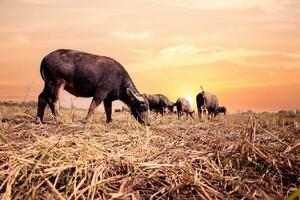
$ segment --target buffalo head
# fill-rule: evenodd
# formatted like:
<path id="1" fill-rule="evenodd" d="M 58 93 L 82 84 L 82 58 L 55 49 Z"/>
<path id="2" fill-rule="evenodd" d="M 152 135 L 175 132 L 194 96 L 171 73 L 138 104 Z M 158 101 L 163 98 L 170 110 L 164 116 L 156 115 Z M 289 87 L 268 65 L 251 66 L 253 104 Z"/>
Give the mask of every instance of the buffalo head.
<path id="1" fill-rule="evenodd" d="M 130 106 L 132 115 L 141 123 L 143 124 L 150 125 L 149 112 L 149 103 L 146 97 L 136 93 L 129 88 L 127 88 L 127 93 L 130 98 L 131 98 L 131 102 Z"/>

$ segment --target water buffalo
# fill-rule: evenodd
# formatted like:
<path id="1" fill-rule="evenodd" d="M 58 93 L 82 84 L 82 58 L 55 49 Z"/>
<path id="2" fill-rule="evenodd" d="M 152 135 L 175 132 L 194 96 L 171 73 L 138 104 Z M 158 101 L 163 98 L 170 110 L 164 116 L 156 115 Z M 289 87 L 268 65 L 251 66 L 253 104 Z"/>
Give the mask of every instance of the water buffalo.
<path id="1" fill-rule="evenodd" d="M 130 112 L 130 108 L 129 108 L 126 106 L 122 106 L 122 112 Z"/>
<path id="2" fill-rule="evenodd" d="M 208 116 L 208 118 L 213 117 L 215 117 L 218 113 L 218 97 L 217 99 L 216 95 L 212 94 L 211 93 L 202 91 L 196 96 L 196 100 L 197 104 L 198 114 L 199 118 L 202 118 L 203 111 L 206 110 L 207 110 Z"/>
<path id="3" fill-rule="evenodd" d="M 187 118 L 189 114 L 193 119 L 193 115 L 194 111 L 192 109 L 188 100 L 184 98 L 180 98 L 176 101 L 175 105 L 176 104 L 178 119 L 181 119 L 181 117 L 185 112 L 186 114 Z"/>
<path id="4" fill-rule="evenodd" d="M 164 112 L 168 111 L 173 112 L 173 108 L 175 104 L 170 101 L 167 97 L 161 94 L 153 94 L 155 95 L 144 94 L 144 96 L 148 99 L 150 110 L 155 112 L 157 117 L 158 113 L 160 113 L 163 117 Z"/>
<path id="5" fill-rule="evenodd" d="M 227 110 L 225 106 L 220 106 L 222 107 L 218 107 L 218 113 L 224 113 L 225 116 L 227 112 Z"/>
<path id="6" fill-rule="evenodd" d="M 175 104 L 175 103 L 170 101 L 166 96 L 160 94 L 160 97 L 162 101 L 163 101 L 166 106 L 165 108 L 168 112 L 173 113 L 174 108 Z"/>
<path id="7" fill-rule="evenodd" d="M 148 100 L 139 93 L 129 75 L 122 65 L 113 59 L 108 57 L 95 55 L 79 51 L 64 49 L 59 49 L 47 55 L 41 62 L 40 71 L 42 77 L 45 83 L 43 91 L 40 94 L 38 98 L 38 108 L 37 112 L 36 123 L 42 123 L 45 107 L 48 104 L 54 116 L 57 117 L 59 113 L 58 98 L 59 100 L 59 91 L 63 89 L 78 97 L 93 97 L 88 113 L 85 120 L 89 122 L 96 109 L 101 103 L 103 101 L 106 114 L 106 121 L 111 123 L 112 101 L 119 99 L 130 107 L 132 115 L 141 123 L 149 124 L 149 116 L 148 118 L 149 105 Z"/>

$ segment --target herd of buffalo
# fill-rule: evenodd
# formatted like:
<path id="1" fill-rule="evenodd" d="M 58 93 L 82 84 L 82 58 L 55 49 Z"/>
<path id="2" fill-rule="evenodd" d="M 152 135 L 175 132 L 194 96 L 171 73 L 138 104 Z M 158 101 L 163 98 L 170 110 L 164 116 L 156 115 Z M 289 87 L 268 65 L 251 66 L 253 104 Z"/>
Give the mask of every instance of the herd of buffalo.
<path id="1" fill-rule="evenodd" d="M 190 102 L 186 99 L 182 97 L 178 99 L 175 103 L 170 101 L 165 95 L 159 94 L 150 95 L 148 94 L 143 94 L 147 99 L 149 103 L 149 107 L 150 111 L 152 111 L 156 113 L 157 116 L 159 112 L 163 117 L 164 113 L 177 113 L 178 117 L 179 120 L 184 113 L 188 118 L 189 114 L 193 119 L 193 115 L 195 112 L 191 107 Z M 199 93 L 196 98 L 198 113 L 199 118 L 203 118 L 202 117 L 204 113 L 208 113 L 208 117 L 210 118 L 214 117 L 218 114 L 223 112 L 225 116 L 227 111 L 225 106 L 218 107 L 218 100 L 216 96 L 216 95 L 206 92 L 202 90 L 203 91 Z M 123 110 L 127 110 L 123 107 L 122 111 Z"/>
<path id="2" fill-rule="evenodd" d="M 41 75 L 45 83 L 44 88 L 38 98 L 38 105 L 36 123 L 41 124 L 43 121 L 44 110 L 48 104 L 54 117 L 58 117 L 59 113 L 59 96 L 60 90 L 64 89 L 70 93 L 78 97 L 93 97 L 88 113 L 84 121 L 90 121 L 92 116 L 95 112 L 96 108 L 103 102 L 105 110 L 107 122 L 111 122 L 112 106 L 112 101 L 117 100 L 123 101 L 130 109 L 131 114 L 141 123 L 150 125 L 149 111 L 153 111 L 162 115 L 166 112 L 173 112 L 175 106 L 179 120 L 184 113 L 193 117 L 193 111 L 188 100 L 184 98 L 180 98 L 174 103 L 169 100 L 166 96 L 159 94 L 156 95 L 142 94 L 138 91 L 129 75 L 122 65 L 113 59 L 108 57 L 95 55 L 79 51 L 64 49 L 59 49 L 45 56 L 41 63 L 40 70 Z M 206 111 L 209 118 L 214 117 L 219 113 L 226 113 L 226 107 L 219 107 L 217 97 L 213 94 L 203 90 L 197 95 L 196 99 L 199 117 L 201 118 Z"/>

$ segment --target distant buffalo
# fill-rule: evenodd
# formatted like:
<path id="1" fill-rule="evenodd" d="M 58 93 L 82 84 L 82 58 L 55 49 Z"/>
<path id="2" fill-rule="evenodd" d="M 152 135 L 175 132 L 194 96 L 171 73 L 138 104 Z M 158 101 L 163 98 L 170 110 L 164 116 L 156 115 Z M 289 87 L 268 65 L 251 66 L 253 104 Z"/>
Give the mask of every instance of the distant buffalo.
<path id="1" fill-rule="evenodd" d="M 48 104 L 54 116 L 57 117 L 59 113 L 58 98 L 59 100 L 59 91 L 63 89 L 78 97 L 93 97 L 86 119 L 86 121 L 90 121 L 91 117 L 94 113 L 97 107 L 104 101 L 104 105 L 106 114 L 106 121 L 111 123 L 112 101 L 119 99 L 121 100 L 130 107 L 132 115 L 141 123 L 149 124 L 149 119 L 148 115 L 149 105 L 148 100 L 139 93 L 129 75 L 122 65 L 113 59 L 108 57 L 95 55 L 74 50 L 60 49 L 49 54 L 41 61 L 40 72 L 45 84 L 43 91 L 40 94 L 38 100 L 38 107 L 36 123 L 42 123 L 45 107 Z"/>
<path id="2" fill-rule="evenodd" d="M 189 114 L 193 119 L 193 115 L 194 111 L 192 109 L 188 100 L 184 98 L 180 98 L 176 101 L 175 105 L 176 104 L 178 119 L 181 119 L 181 117 L 185 112 L 186 114 L 187 118 Z"/>
<path id="3" fill-rule="evenodd" d="M 156 113 L 157 116 L 159 112 L 163 117 L 163 114 L 166 112 L 173 112 L 173 108 L 175 104 L 168 99 L 165 95 L 159 94 L 150 95 L 148 94 L 144 94 L 144 96 L 148 99 L 149 105 L 150 110 Z"/>
<path id="4" fill-rule="evenodd" d="M 129 108 L 126 106 L 122 106 L 122 112 L 130 112 L 130 108 Z"/>
<path id="5" fill-rule="evenodd" d="M 198 114 L 199 118 L 203 118 L 202 117 L 204 110 L 207 110 L 208 116 L 209 118 L 214 117 L 218 114 L 218 98 L 215 96 L 217 95 L 211 94 L 212 93 L 202 91 L 196 96 L 196 100 L 197 104 Z"/>
<path id="6" fill-rule="evenodd" d="M 220 106 L 222 107 L 218 107 L 218 113 L 224 113 L 225 116 L 227 112 L 227 110 L 225 106 Z"/>
<path id="7" fill-rule="evenodd" d="M 297 114 L 296 110 L 279 110 L 277 113 L 278 115 L 290 117 L 295 117 Z"/>
<path id="8" fill-rule="evenodd" d="M 118 109 L 113 110 L 116 112 L 121 112 L 122 110 L 118 108 Z"/>

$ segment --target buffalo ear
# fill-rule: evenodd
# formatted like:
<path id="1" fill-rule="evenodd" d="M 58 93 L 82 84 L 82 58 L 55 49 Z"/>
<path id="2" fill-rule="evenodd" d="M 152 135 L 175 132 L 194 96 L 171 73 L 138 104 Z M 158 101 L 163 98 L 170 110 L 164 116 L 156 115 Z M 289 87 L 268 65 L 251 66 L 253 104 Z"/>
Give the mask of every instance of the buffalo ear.
<path id="1" fill-rule="evenodd" d="M 138 95 L 129 88 L 127 88 L 126 91 L 129 96 L 134 98 L 135 99 L 140 102 L 144 102 L 144 101 L 143 97 Z"/>

